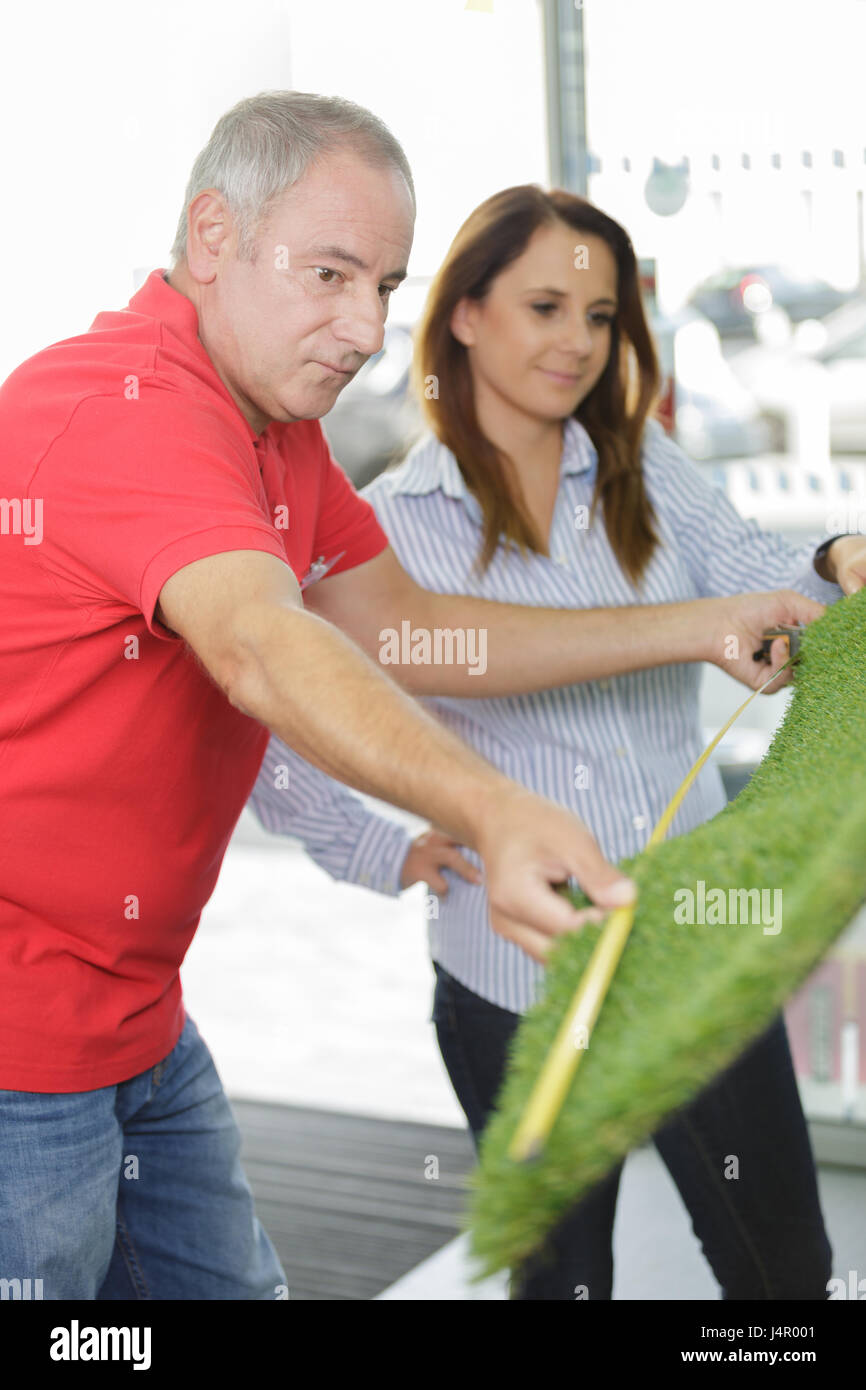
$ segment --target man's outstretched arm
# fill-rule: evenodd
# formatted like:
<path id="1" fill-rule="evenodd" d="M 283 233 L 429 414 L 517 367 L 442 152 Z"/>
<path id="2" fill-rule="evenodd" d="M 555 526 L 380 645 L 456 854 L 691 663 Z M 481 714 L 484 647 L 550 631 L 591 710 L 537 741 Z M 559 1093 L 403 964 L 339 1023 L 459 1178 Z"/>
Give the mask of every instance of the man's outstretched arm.
<path id="1" fill-rule="evenodd" d="M 552 937 L 602 915 L 597 910 L 578 913 L 553 887 L 573 875 L 599 908 L 611 908 L 631 899 L 635 889 L 604 857 L 584 824 L 565 809 L 510 780 L 435 720 L 332 624 L 305 610 L 292 569 L 275 557 L 260 551 L 234 551 L 199 560 L 177 571 L 162 588 L 155 616 L 164 626 L 183 637 L 234 706 L 263 723 L 310 762 L 338 780 L 422 816 L 482 855 L 492 927 L 540 961 L 546 956 Z"/>

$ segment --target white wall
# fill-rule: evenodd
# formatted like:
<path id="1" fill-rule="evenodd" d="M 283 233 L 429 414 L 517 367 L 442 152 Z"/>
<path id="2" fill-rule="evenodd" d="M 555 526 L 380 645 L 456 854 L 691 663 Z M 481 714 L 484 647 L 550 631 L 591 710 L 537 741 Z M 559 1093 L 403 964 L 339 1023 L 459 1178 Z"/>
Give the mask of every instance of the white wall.
<path id="1" fill-rule="evenodd" d="M 490 0 L 490 12 L 466 10 L 466 0 L 159 0 L 142 6 L 126 0 L 45 0 L 31 7 L 21 0 L 17 16 L 7 2 L 0 19 L 0 113 L 4 155 L 4 217 L 0 223 L 0 377 L 45 344 L 85 330 L 100 309 L 125 305 L 132 292 L 134 268 L 165 264 L 191 163 L 221 113 L 242 97 L 273 86 L 337 93 L 367 104 L 385 119 L 405 147 L 415 174 L 419 211 L 411 273 L 432 274 L 460 223 L 479 200 L 510 183 L 548 181 L 539 0 Z M 590 183 L 590 196 L 626 223 L 640 254 L 660 257 L 662 299 L 674 302 L 721 260 L 805 255 L 799 190 L 807 182 L 787 164 L 783 175 L 724 173 L 722 184 L 731 214 L 720 231 L 697 176 L 694 196 L 676 218 L 658 218 L 643 204 L 644 171 L 624 177 L 615 168 L 624 153 L 638 162 L 685 153 L 736 156 L 742 147 L 793 154 L 810 147 L 825 162 L 833 145 L 846 147 L 849 169 L 815 171 L 817 270 L 848 281 L 855 274 L 851 181 L 863 179 L 864 111 L 862 68 L 866 44 L 866 0 L 727 0 L 724 5 L 682 0 L 584 0 L 590 147 L 605 158 L 604 174 Z"/>
<path id="2" fill-rule="evenodd" d="M 510 183 L 546 176 L 540 30 L 536 0 L 497 0 L 496 14 L 465 13 L 463 0 L 217 0 L 152 0 L 142 5 L 123 0 L 46 0 L 29 7 L 24 0 L 17 15 L 7 3 L 0 19 L 0 117 L 4 155 L 4 216 L 0 224 L 0 379 L 40 347 L 86 330 L 98 310 L 125 306 L 134 289 L 133 269 L 166 264 L 190 166 L 219 116 L 239 99 L 271 87 L 335 93 L 367 104 L 387 121 L 406 148 L 418 181 L 419 221 L 412 273 L 431 272 L 463 218 L 484 195 Z"/>
<path id="3" fill-rule="evenodd" d="M 493 0 L 492 12 L 466 11 L 464 0 L 313 0 L 293 7 L 294 84 L 304 90 L 336 92 L 368 106 L 385 120 L 406 150 L 415 178 L 419 212 L 411 268 L 413 274 L 432 275 L 461 223 L 484 198 L 511 184 L 548 181 L 541 17 L 537 0 Z"/>
<path id="4" fill-rule="evenodd" d="M 0 31 L 0 103 L 4 156 L 4 215 L 0 229 L 0 261 L 4 272 L 0 286 L 0 378 L 43 345 L 86 330 L 98 310 L 125 305 L 133 291 L 132 271 L 135 266 L 166 264 L 191 163 L 220 113 L 242 97 L 266 87 L 291 85 L 285 7 L 259 0 L 245 0 L 244 6 L 204 0 L 151 0 L 145 5 L 93 0 L 73 5 L 51 1 L 32 6 L 23 4 L 15 15 L 5 6 Z"/>

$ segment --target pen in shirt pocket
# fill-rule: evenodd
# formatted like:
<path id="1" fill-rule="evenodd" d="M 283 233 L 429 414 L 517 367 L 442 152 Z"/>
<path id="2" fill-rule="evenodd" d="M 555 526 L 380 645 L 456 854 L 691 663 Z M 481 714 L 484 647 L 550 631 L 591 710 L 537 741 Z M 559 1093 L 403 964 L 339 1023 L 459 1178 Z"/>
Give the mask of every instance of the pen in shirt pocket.
<path id="1" fill-rule="evenodd" d="M 344 550 L 326 562 L 324 556 L 320 556 L 311 566 L 308 572 L 299 582 L 299 586 L 302 591 L 307 587 L 321 579 L 347 552 Z"/>

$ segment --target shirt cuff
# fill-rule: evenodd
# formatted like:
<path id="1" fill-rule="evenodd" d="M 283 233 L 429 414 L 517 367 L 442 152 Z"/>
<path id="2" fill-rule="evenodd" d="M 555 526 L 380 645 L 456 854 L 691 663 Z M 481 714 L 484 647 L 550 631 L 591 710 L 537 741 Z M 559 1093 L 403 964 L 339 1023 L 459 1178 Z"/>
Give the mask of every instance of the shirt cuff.
<path id="1" fill-rule="evenodd" d="M 345 880 L 388 896 L 396 897 L 403 891 L 400 885 L 400 875 L 412 843 L 413 838 L 402 825 L 381 815 L 372 814 L 367 817 L 346 871 Z"/>
<path id="2" fill-rule="evenodd" d="M 788 586 L 798 592 L 823 604 L 828 605 L 835 603 L 843 596 L 843 591 L 836 583 L 827 581 L 821 578 L 811 566 Z"/>

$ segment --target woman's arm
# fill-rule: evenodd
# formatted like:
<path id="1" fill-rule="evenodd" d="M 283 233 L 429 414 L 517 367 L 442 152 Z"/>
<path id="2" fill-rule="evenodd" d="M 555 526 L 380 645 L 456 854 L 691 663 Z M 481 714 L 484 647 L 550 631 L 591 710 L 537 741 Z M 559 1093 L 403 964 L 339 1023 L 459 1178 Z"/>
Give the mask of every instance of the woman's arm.
<path id="1" fill-rule="evenodd" d="M 257 780 L 247 803 L 267 831 L 299 839 L 310 857 L 334 879 L 359 885 L 390 896 L 399 895 L 401 872 L 413 839 L 400 822 L 372 812 L 354 792 L 313 766 L 276 736 L 271 736 Z"/>
<path id="2" fill-rule="evenodd" d="M 333 878 L 393 897 L 419 880 L 428 884 L 433 892 L 446 895 L 449 887 L 442 870 L 452 870 L 470 882 L 481 883 L 483 876 L 448 835 L 431 827 L 414 838 L 398 821 L 369 809 L 355 793 L 313 766 L 273 734 L 248 803 L 265 830 L 299 839 L 310 857 Z"/>
<path id="3" fill-rule="evenodd" d="M 755 520 L 742 518 L 727 497 L 663 430 L 657 422 L 649 421 L 645 435 L 643 462 L 648 490 L 656 508 L 676 535 L 678 547 L 701 597 L 721 597 L 752 590 L 789 588 L 825 604 L 836 602 L 843 594 L 838 585 L 820 577 L 813 564 L 815 550 L 824 538 L 820 533 L 797 547 L 776 532 L 763 530 Z"/>

